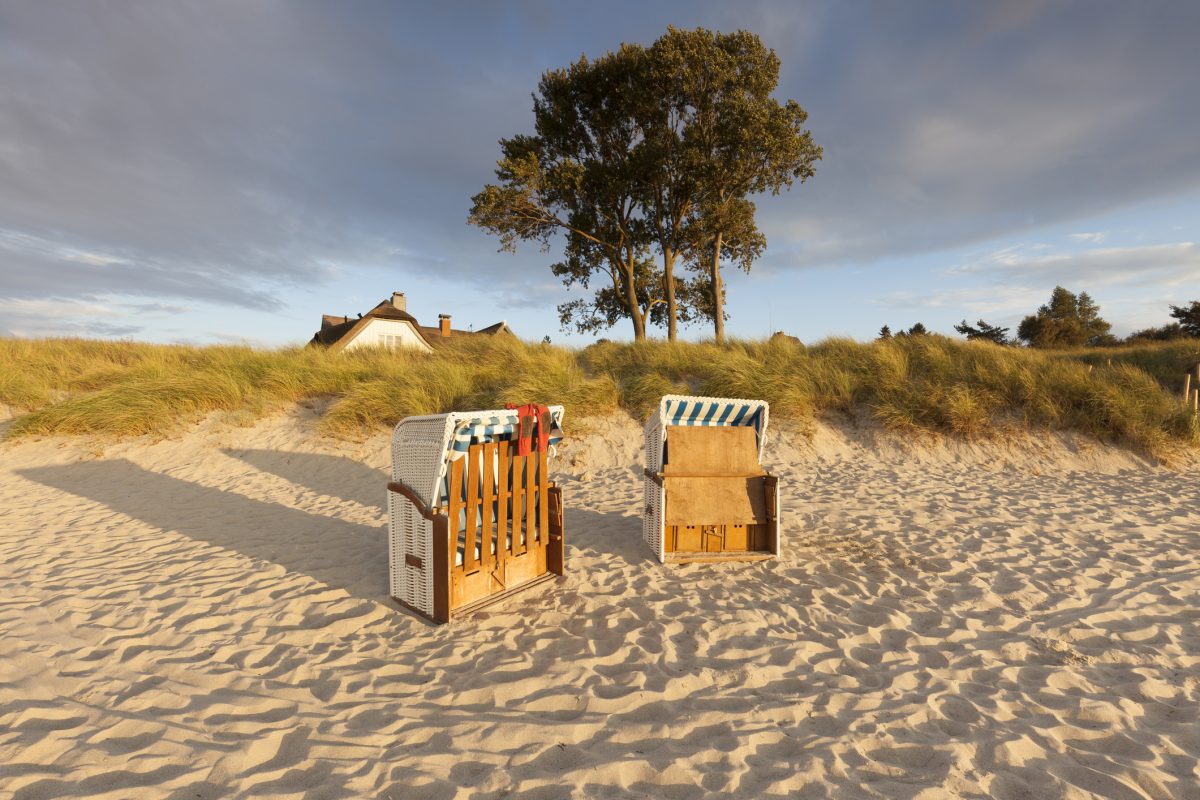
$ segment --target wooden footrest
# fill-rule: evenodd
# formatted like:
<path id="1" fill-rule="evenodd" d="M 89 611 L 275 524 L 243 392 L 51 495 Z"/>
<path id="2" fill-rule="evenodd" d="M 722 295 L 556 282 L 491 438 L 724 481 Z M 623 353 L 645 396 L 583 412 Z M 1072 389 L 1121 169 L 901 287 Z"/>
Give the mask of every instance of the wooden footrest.
<path id="1" fill-rule="evenodd" d="M 666 553 L 665 563 L 708 563 L 731 562 L 754 562 L 768 560 L 774 558 L 773 553 L 761 551 L 732 551 L 710 552 L 697 552 L 680 551 Z"/>
<path id="2" fill-rule="evenodd" d="M 451 617 L 455 618 L 478 610 L 504 600 L 520 592 L 554 580 L 560 576 L 551 572 L 547 572 L 537 577 L 518 585 L 488 596 L 458 608 L 452 610 Z"/>

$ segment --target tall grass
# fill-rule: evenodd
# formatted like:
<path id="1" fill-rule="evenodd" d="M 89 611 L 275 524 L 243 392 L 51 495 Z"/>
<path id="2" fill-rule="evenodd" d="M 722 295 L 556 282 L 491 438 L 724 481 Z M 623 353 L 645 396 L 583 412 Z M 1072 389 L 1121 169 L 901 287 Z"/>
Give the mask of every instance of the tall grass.
<path id="1" fill-rule="evenodd" d="M 325 433 L 345 439 L 376 431 L 408 415 L 501 406 L 508 402 L 562 402 L 573 415 L 599 413 L 622 407 L 641 418 L 667 392 L 767 399 L 774 418 L 805 427 L 821 412 L 871 417 L 890 429 L 907 432 L 937 431 L 968 437 L 989 436 L 1021 426 L 1073 430 L 1161 455 L 1200 443 L 1200 427 L 1178 400 L 1184 367 L 1200 359 L 1200 343 L 1166 343 L 1114 350 L 1043 352 L 928 336 L 868 343 L 833 338 L 809 347 L 788 340 L 736 341 L 722 347 L 711 343 L 600 343 L 581 350 L 525 343 L 506 337 L 454 341 L 430 355 L 411 351 L 365 350 L 337 353 L 305 348 L 188 347 L 72 340 L 0 340 L 0 401 L 18 411 L 8 435 L 42 434 L 165 435 L 218 410 L 251 420 L 304 399 L 328 398 L 320 423 Z"/>

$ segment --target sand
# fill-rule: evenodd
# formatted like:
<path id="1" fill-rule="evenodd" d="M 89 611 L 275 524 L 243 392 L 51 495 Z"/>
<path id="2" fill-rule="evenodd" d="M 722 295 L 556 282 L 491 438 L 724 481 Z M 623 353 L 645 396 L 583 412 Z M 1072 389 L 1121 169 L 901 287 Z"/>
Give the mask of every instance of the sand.
<path id="1" fill-rule="evenodd" d="M 786 541 L 779 561 L 749 565 L 660 566 L 640 540 L 640 427 L 626 416 L 593 421 L 561 451 L 558 465 L 567 500 L 569 577 L 449 626 L 432 627 L 388 603 L 383 497 L 388 438 L 343 445 L 316 437 L 311 413 L 302 409 L 243 429 L 212 421 L 175 440 L 113 444 L 49 439 L 0 446 L 0 798 L 469 797 L 1155 798 L 1200 798 L 1200 544 L 1196 471 L 1163 469 L 1127 452 L 1057 435 L 1013 443 L 915 442 L 823 423 L 810 441 L 776 432 L 766 461 L 783 479 Z"/>

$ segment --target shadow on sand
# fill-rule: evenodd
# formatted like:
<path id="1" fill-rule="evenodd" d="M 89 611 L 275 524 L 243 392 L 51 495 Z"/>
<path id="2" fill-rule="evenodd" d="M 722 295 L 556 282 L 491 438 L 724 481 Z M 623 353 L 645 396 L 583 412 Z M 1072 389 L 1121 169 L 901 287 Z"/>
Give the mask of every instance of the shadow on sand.
<path id="1" fill-rule="evenodd" d="M 342 588 L 359 598 L 388 602 L 387 526 L 375 527 L 255 499 L 147 470 L 129 461 L 118 459 L 21 470 L 22 477 L 93 501 L 159 529 L 170 531 L 305 575 L 334 588 Z M 227 454 L 323 496 L 334 496 L 369 507 L 384 508 L 386 473 L 345 457 L 267 450 L 228 450 Z M 571 495 L 584 489 L 577 483 L 567 489 L 566 518 L 568 553 L 607 557 L 627 565 L 650 564 L 654 558 L 641 539 L 641 519 L 571 507 Z M 322 477 L 333 474 L 336 478 L 327 484 Z"/>
<path id="2" fill-rule="evenodd" d="M 601 556 L 617 559 L 621 563 L 632 566 L 650 563 L 654 560 L 652 552 L 642 539 L 641 517 L 624 516 L 614 512 L 603 513 L 586 509 L 572 508 L 567 493 L 564 503 L 568 557 L 575 550 L 583 551 L 584 555 Z"/>
<path id="3" fill-rule="evenodd" d="M 261 471 L 271 473 L 299 486 L 304 487 L 319 495 L 335 496 L 368 507 L 383 507 L 386 502 L 386 485 L 389 478 L 387 473 L 350 458 L 342 456 L 257 449 L 224 449 L 220 451 L 229 457 L 238 459 Z"/>
<path id="4" fill-rule="evenodd" d="M 245 497 L 239 493 L 208 487 L 147 470 L 127 460 L 120 459 L 20 470 L 22 477 L 102 504 L 116 511 L 165 531 L 172 531 L 221 548 L 236 551 L 250 558 L 275 563 L 292 572 L 303 573 L 328 586 L 344 589 L 354 596 L 381 602 L 387 599 L 387 543 L 385 526 L 370 526 Z M 296 470 L 304 470 L 302 459 L 328 457 L 294 454 Z M 382 502 L 377 494 L 376 507 Z"/>

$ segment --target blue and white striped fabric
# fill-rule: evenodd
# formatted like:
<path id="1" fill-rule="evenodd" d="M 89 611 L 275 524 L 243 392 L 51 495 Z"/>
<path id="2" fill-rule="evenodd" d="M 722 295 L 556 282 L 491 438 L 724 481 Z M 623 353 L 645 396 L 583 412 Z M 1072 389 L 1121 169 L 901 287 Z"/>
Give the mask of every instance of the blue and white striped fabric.
<path id="1" fill-rule="evenodd" d="M 465 457 L 471 445 L 513 440 L 519 425 L 517 409 L 505 414 L 463 419 L 458 422 L 451 438 L 438 484 L 438 505 L 447 504 L 449 497 L 449 487 L 448 476 L 445 465 L 455 460 Z M 559 408 L 550 408 L 551 418 L 551 426 L 549 441 L 551 448 L 565 438 L 561 426 L 563 410 Z M 464 481 L 463 491 L 465 498 L 466 486 Z"/>
<path id="2" fill-rule="evenodd" d="M 450 440 L 450 450 L 446 455 L 446 461 L 453 461 L 466 455 L 472 445 L 487 444 L 493 441 L 510 441 L 518 425 L 516 409 L 511 415 L 478 417 L 472 420 L 461 420 L 455 429 L 454 436 Z M 550 445 L 556 445 L 563 440 L 563 414 L 552 410 L 550 414 Z"/>
<path id="3" fill-rule="evenodd" d="M 679 399 L 665 398 L 660 420 L 664 426 L 754 426 L 757 444 L 761 449 L 763 439 L 764 405 L 757 403 L 748 403 L 732 401 L 718 401 L 702 399 Z"/>
<path id="4" fill-rule="evenodd" d="M 476 444 L 511 440 L 519 423 L 514 409 L 512 416 L 491 416 L 483 418 L 467 419 L 459 422 L 454 432 L 447 460 L 455 460 L 464 456 L 471 445 Z M 551 427 L 549 443 L 555 445 L 564 438 L 561 428 L 561 412 L 551 411 Z"/>

